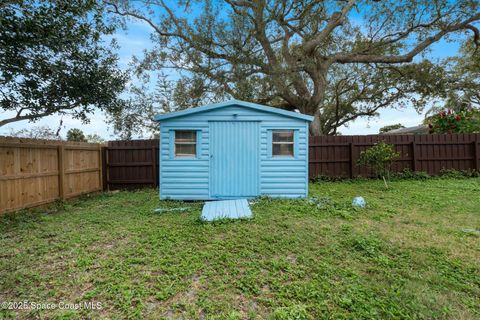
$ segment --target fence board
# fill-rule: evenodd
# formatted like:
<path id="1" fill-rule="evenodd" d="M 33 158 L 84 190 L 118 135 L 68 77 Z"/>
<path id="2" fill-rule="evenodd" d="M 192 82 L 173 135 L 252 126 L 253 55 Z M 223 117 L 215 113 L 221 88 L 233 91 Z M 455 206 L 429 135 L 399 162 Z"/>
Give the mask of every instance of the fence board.
<path id="1" fill-rule="evenodd" d="M 100 145 L 96 144 L 78 143 L 5 137 L 0 137 L 0 213 L 22 209 L 48 203 L 60 199 L 65 199 L 89 192 L 102 191 Z"/>

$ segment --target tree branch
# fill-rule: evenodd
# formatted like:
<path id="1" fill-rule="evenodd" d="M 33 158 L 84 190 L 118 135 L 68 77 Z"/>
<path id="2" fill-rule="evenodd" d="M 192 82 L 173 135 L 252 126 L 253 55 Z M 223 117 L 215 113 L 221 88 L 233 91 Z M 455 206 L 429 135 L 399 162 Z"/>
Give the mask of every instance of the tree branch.
<path id="1" fill-rule="evenodd" d="M 474 34 L 474 42 L 477 48 L 480 47 L 480 33 L 479 29 L 474 26 L 470 24 L 465 27 L 465 28 L 471 30 Z"/>
<path id="2" fill-rule="evenodd" d="M 411 62 L 413 58 L 434 43 L 443 38 L 446 34 L 457 31 L 467 29 L 472 29 L 468 26 L 473 22 L 480 20 L 480 13 L 477 14 L 466 20 L 460 23 L 449 26 L 432 36 L 427 38 L 421 42 L 409 52 L 407 54 L 390 56 L 382 55 L 356 54 L 337 54 L 331 57 L 332 61 L 339 63 L 402 63 Z"/>
<path id="3" fill-rule="evenodd" d="M 34 120 L 43 117 L 51 115 L 56 112 L 43 112 L 45 113 L 33 114 L 29 114 L 21 116 L 19 113 L 14 117 L 9 118 L 1 120 L 0 121 L 0 127 L 1 127 L 10 123 L 11 123 L 24 120 Z"/>
<path id="4" fill-rule="evenodd" d="M 182 37 L 182 35 L 177 33 L 173 33 L 165 32 L 163 31 L 150 20 L 145 17 L 134 12 L 128 11 L 120 11 L 118 7 L 115 3 L 109 2 L 104 2 L 108 5 L 112 6 L 114 10 L 108 10 L 109 13 L 112 13 L 117 14 L 124 17 L 128 17 L 129 16 L 138 19 L 147 23 L 154 31 L 160 35 L 168 37 Z"/>
<path id="5" fill-rule="evenodd" d="M 349 0 L 347 4 L 343 8 L 340 12 L 334 12 L 331 16 L 327 24 L 323 30 L 313 39 L 307 42 L 303 46 L 303 48 L 306 53 L 312 53 L 318 45 L 328 37 L 332 33 L 334 29 L 343 24 L 345 17 L 355 4 L 356 0 Z"/>

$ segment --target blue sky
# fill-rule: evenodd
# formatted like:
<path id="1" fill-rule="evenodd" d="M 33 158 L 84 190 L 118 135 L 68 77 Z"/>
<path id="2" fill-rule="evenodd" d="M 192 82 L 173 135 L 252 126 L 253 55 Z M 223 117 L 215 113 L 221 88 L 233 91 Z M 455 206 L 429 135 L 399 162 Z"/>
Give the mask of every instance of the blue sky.
<path id="1" fill-rule="evenodd" d="M 63 127 L 61 133 L 63 137 L 70 128 L 80 128 L 86 134 L 97 134 L 107 140 L 111 140 L 115 139 L 112 128 L 105 122 L 105 115 L 100 112 L 95 112 L 90 118 L 91 120 L 89 124 L 82 124 L 80 121 L 67 116 L 62 117 L 58 116 L 49 116 L 35 123 L 30 123 L 26 121 L 17 122 L 4 126 L 0 128 L 0 135 L 7 135 L 13 130 L 27 129 L 36 126 L 48 126 L 55 129 L 59 127 L 60 119 L 63 119 Z M 420 124 L 424 117 L 424 113 L 419 115 L 413 108 L 400 109 L 402 110 L 388 109 L 380 110 L 380 116 L 375 118 L 369 119 L 363 118 L 349 123 L 348 127 L 342 127 L 339 131 L 344 135 L 353 135 L 376 134 L 381 127 L 392 124 L 401 123 L 405 126 L 414 126 Z M 150 38 L 150 27 L 144 23 L 137 21 L 130 21 L 127 25 L 127 30 L 118 30 L 114 36 L 116 38 L 120 48 L 118 52 L 119 58 L 119 65 L 122 69 L 126 69 L 133 56 L 141 56 L 144 50 L 153 47 Z M 455 55 L 458 48 L 458 44 L 442 41 L 431 47 L 431 51 L 428 57 L 439 58 Z M 7 113 L 2 116 L 6 117 L 10 115 Z"/>

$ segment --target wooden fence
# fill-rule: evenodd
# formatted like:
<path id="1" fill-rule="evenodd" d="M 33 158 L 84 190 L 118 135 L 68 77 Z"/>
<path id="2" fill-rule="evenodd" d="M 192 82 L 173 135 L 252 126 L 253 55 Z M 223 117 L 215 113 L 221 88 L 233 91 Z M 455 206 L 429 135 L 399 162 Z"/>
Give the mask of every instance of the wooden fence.
<path id="1" fill-rule="evenodd" d="M 45 204 L 60 199 L 67 199 L 83 194 L 102 190 L 101 146 L 98 144 L 78 143 L 42 140 L 0 137 L 0 213 Z"/>
<path id="2" fill-rule="evenodd" d="M 159 139 L 153 139 L 151 140 L 110 141 L 109 140 L 108 145 L 103 151 L 104 183 L 104 189 L 114 190 L 117 189 L 134 189 L 148 186 L 155 187 L 159 185 L 159 177 L 158 173 L 159 161 Z"/>
<path id="3" fill-rule="evenodd" d="M 380 140 L 395 145 L 395 149 L 400 152 L 400 157 L 392 166 L 393 171 L 400 171 L 407 168 L 413 171 L 424 171 L 432 175 L 438 175 L 442 169 L 451 169 L 462 170 L 473 169 L 480 170 L 480 134 L 454 134 L 450 135 L 380 135 L 358 136 L 330 136 L 310 137 L 309 144 L 309 174 L 312 179 L 318 176 L 343 177 L 371 176 L 371 172 L 364 167 L 355 165 L 361 152 Z M 114 189 L 137 188 L 145 186 L 158 186 L 158 167 L 159 163 L 158 152 L 158 139 L 150 140 L 110 141 L 105 151 L 104 172 L 109 176 L 104 178 L 105 188 Z"/>
<path id="4" fill-rule="evenodd" d="M 0 213 L 44 204 L 60 199 L 66 199 L 86 193 L 104 190 L 136 188 L 159 185 L 158 169 L 159 165 L 159 140 L 110 141 L 107 146 L 93 144 L 0 137 Z M 453 134 L 451 135 L 382 135 L 360 136 L 332 136 L 310 137 L 309 146 L 309 169 L 310 179 L 319 176 L 342 177 L 371 176 L 371 172 L 364 167 L 355 165 L 361 152 L 380 140 L 395 145 L 395 149 L 400 152 L 400 157 L 392 166 L 393 171 L 400 171 L 407 168 L 413 171 L 424 171 L 434 176 L 444 169 L 466 170 L 471 169 L 480 170 L 480 134 Z"/>
<path id="5" fill-rule="evenodd" d="M 358 136 L 326 136 L 310 137 L 309 146 L 309 174 L 311 179 L 318 176 L 343 177 L 371 176 L 372 172 L 365 167 L 356 165 L 361 152 L 376 143 L 382 141 L 394 145 L 400 156 L 392 165 L 392 171 L 400 171 L 407 168 L 413 171 L 424 171 L 431 175 L 438 175 L 442 169 L 449 169 L 462 170 L 473 169 L 480 170 L 480 134 L 452 134 L 448 135 L 380 135 Z"/>

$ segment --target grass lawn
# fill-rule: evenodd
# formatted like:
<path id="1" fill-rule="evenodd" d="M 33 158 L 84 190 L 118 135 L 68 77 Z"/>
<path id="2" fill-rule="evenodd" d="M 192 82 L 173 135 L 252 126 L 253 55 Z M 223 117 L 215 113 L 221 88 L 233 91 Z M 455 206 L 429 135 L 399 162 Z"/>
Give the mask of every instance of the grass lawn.
<path id="1" fill-rule="evenodd" d="M 62 209 L 46 213 L 40 210 L 7 215 L 0 219 L 0 301 L 26 301 L 30 303 L 79 303 L 88 301 L 101 302 L 101 310 L 80 309 L 28 310 L 0 310 L 0 318 L 102 318 L 263 319 L 379 318 L 384 319 L 480 319 L 480 237 L 476 230 L 480 230 L 480 179 L 472 179 L 435 179 L 424 181 L 394 181 L 386 191 L 381 181 L 323 182 L 310 185 L 310 195 L 319 198 L 320 207 L 305 200 L 276 200 L 261 198 L 253 205 L 254 219 L 249 221 L 218 222 L 211 224 L 199 222 L 201 203 L 159 202 L 156 190 L 112 193 L 88 197 L 64 204 Z M 365 210 L 355 210 L 350 207 L 351 198 L 363 195 L 369 204 Z M 185 212 L 152 213 L 158 207 L 188 206 L 193 208 Z"/>

